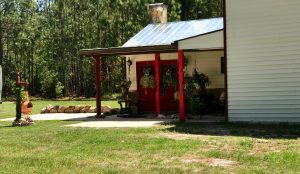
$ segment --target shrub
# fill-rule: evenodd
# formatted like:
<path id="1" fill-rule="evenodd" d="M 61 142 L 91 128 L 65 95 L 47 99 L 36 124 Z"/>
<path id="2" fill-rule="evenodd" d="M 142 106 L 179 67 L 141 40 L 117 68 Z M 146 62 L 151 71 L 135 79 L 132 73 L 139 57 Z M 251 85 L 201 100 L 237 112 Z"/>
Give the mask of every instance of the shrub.
<path id="1" fill-rule="evenodd" d="M 64 96 L 63 95 L 63 91 L 64 87 L 62 83 L 58 81 L 55 86 L 55 92 L 56 98 Z"/>
<path id="2" fill-rule="evenodd" d="M 189 104 L 190 110 L 191 113 L 194 114 L 198 114 L 202 115 L 207 113 L 208 109 L 207 107 L 208 107 L 206 103 L 202 100 L 198 98 L 190 98 Z"/>

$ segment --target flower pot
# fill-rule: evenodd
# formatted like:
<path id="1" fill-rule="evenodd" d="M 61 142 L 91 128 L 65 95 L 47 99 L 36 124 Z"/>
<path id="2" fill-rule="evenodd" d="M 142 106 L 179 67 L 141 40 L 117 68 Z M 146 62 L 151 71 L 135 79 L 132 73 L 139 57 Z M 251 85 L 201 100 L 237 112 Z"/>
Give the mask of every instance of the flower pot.
<path id="1" fill-rule="evenodd" d="M 24 99 L 22 99 L 21 108 L 21 113 L 23 114 L 27 114 L 27 115 L 31 113 L 32 111 L 32 104 L 29 100 L 29 96 L 28 91 L 23 91 Z"/>

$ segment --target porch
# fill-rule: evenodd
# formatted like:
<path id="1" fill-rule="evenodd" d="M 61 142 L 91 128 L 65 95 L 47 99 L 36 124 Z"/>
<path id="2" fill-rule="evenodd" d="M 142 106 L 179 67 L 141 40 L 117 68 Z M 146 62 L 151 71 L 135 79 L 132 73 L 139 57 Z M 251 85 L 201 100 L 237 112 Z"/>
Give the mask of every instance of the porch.
<path id="1" fill-rule="evenodd" d="M 96 103 L 97 109 L 97 117 L 101 117 L 101 99 L 100 92 L 101 76 L 100 71 L 101 57 L 106 56 L 126 56 L 127 61 L 131 61 L 133 67 L 127 67 L 127 80 L 132 81 L 131 91 L 137 91 L 141 100 L 140 104 L 148 107 L 142 107 L 142 111 L 153 111 L 157 117 L 165 110 L 171 110 L 179 112 L 179 121 L 186 121 L 187 104 L 185 97 L 185 74 L 191 74 L 191 71 L 200 69 L 199 74 L 203 67 L 213 67 L 211 72 L 215 73 L 218 72 L 221 78 L 220 91 L 224 91 L 226 96 L 226 72 L 221 73 L 221 57 L 224 57 L 223 22 L 223 18 L 215 18 L 213 19 L 176 22 L 157 24 L 150 24 L 132 38 L 121 47 L 109 48 L 84 49 L 79 51 L 81 55 L 94 58 L 97 75 L 96 85 L 97 89 Z M 164 69 L 164 64 L 170 64 L 174 65 L 173 72 L 171 76 L 176 83 L 173 90 L 168 95 L 164 95 L 165 86 L 162 74 Z M 196 55 L 199 53 L 217 53 L 217 56 L 214 56 L 215 61 L 209 65 L 209 61 L 203 64 L 203 62 L 198 65 L 197 60 L 201 58 Z M 145 75 L 151 75 L 152 84 L 147 86 L 142 84 L 143 79 L 140 76 Z M 166 106 L 173 99 L 179 103 L 174 107 Z M 223 59 L 224 65 L 223 69 L 225 70 L 226 63 Z M 191 62 L 186 65 L 186 60 Z M 175 100 L 175 92 L 177 96 Z M 166 63 L 168 61 L 173 63 Z M 224 95 L 224 102 L 226 98 Z"/>
<path id="2" fill-rule="evenodd" d="M 157 117 L 164 115 L 169 115 L 169 113 L 177 114 L 180 121 L 184 121 L 187 119 L 196 119 L 192 113 L 187 118 L 187 112 L 190 111 L 189 100 L 191 98 L 186 99 L 185 89 L 185 76 L 191 76 L 195 70 L 202 73 L 206 74 L 209 78 L 210 83 L 206 90 L 208 99 L 210 104 L 208 107 L 209 112 L 202 114 L 205 116 L 198 116 L 198 120 L 214 120 L 210 118 L 215 116 L 217 120 L 225 120 L 225 106 L 223 102 L 223 108 L 219 106 L 220 96 L 226 91 L 225 86 L 224 72 L 222 72 L 222 58 L 224 54 L 223 50 L 191 51 L 185 52 L 181 50 L 176 53 L 172 52 L 168 53 L 141 54 L 126 56 L 126 59 L 132 61 L 132 66 L 127 66 L 126 77 L 132 83 L 129 89 L 129 93 L 137 93 L 139 97 L 138 99 L 139 107 L 139 117 L 153 114 Z M 96 102 L 97 112 L 96 117 L 102 117 L 101 112 L 101 97 L 100 95 L 101 77 L 100 69 L 101 57 L 97 55 L 94 55 L 97 78 L 96 83 L 97 91 Z M 153 68 L 153 79 L 154 87 L 143 87 L 141 83 L 143 66 Z M 166 69 L 163 65 L 176 67 L 174 76 L 175 82 L 174 86 L 170 87 L 166 87 L 162 74 L 166 73 Z"/>
<path id="3" fill-rule="evenodd" d="M 206 115 L 225 116 L 224 105 L 224 98 L 221 97 L 225 91 L 224 58 L 223 60 L 224 52 L 221 50 L 210 51 L 193 51 L 185 52 L 184 57 L 184 84 L 186 112 L 190 115 L 194 115 L 196 114 L 190 106 L 193 98 L 202 102 L 206 105 L 203 112 L 197 114 Z M 154 77 L 157 68 L 155 65 L 155 54 L 143 54 L 137 55 L 126 56 L 128 62 L 126 75 L 127 79 L 131 81 L 131 85 L 129 89 L 130 96 L 138 96 L 139 98 L 138 102 L 139 111 L 143 113 L 148 112 L 156 112 L 156 106 L 157 102 L 156 97 L 157 83 Z M 160 53 L 159 70 L 159 78 L 160 112 L 164 114 L 179 112 L 179 105 L 178 96 L 179 92 L 178 65 L 178 61 L 176 53 Z M 195 71 L 198 75 L 202 75 L 208 79 L 208 83 L 206 84 L 205 89 L 200 89 L 199 83 L 199 79 L 195 79 Z M 198 87 L 190 90 L 191 84 L 190 79 L 196 84 L 191 87 Z M 202 116 L 198 116 L 199 120 Z M 147 74 L 144 73 L 148 70 Z M 193 90 L 192 94 L 189 93 Z M 131 97 L 129 100 L 132 101 Z"/>

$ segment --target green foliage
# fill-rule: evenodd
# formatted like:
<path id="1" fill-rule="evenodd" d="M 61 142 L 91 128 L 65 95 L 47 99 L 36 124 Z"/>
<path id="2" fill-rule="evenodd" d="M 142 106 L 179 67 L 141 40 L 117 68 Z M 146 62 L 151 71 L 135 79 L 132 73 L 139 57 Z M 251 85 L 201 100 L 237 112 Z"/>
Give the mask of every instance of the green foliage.
<path id="1" fill-rule="evenodd" d="M 162 65 L 162 85 L 161 83 L 162 88 L 161 88 L 163 92 L 169 87 L 176 87 L 178 85 L 177 70 L 175 65 Z"/>
<path id="2" fill-rule="evenodd" d="M 223 16 L 223 0 L 178 0 L 178 2 L 182 5 L 180 6 L 181 12 L 181 20 L 197 19 L 201 19 L 215 17 Z"/>
<path id="3" fill-rule="evenodd" d="M 67 96 L 95 96 L 95 81 L 94 60 L 82 58 L 78 54 L 79 50 L 84 48 L 107 47 L 113 47 L 120 46 L 149 23 L 149 18 L 147 10 L 147 4 L 161 2 L 154 0 L 136 0 L 132 1 L 116 0 L 44 0 L 2 0 L 0 4 L 0 64 L 3 63 L 3 68 L 4 84 L 3 91 L 4 97 L 11 94 L 11 89 L 13 86 L 10 82 L 15 80 L 15 74 L 16 70 L 22 72 L 22 79 L 30 83 L 29 90 L 32 95 L 41 94 L 48 98 L 58 97 L 62 95 Z M 221 0 L 165 0 L 164 2 L 168 3 L 168 21 L 188 20 L 220 16 L 222 15 Z M 101 63 L 101 74 L 103 74 L 104 78 L 101 88 L 103 93 L 112 93 L 119 92 L 115 85 L 121 80 L 124 79 L 125 63 L 120 57 L 103 57 Z"/>
<path id="4" fill-rule="evenodd" d="M 63 95 L 63 91 L 64 87 L 62 83 L 61 82 L 57 82 L 55 88 L 55 93 L 57 98 L 60 97 L 64 96 Z"/>
<path id="5" fill-rule="evenodd" d="M 206 93 L 206 88 L 209 84 L 209 79 L 205 74 L 201 73 L 199 73 L 195 68 L 192 76 L 186 75 L 185 80 L 186 84 L 185 85 L 185 92 L 189 106 L 189 109 L 192 114 L 195 114 L 202 115 L 208 112 L 208 106 L 207 104 L 203 99 L 198 96 L 194 96 L 194 94 L 197 88 L 196 89 L 196 85 L 200 87 L 201 91 L 201 95 L 205 95 Z"/>
<path id="6" fill-rule="evenodd" d="M 120 84 L 117 85 L 117 87 L 121 89 L 123 99 L 125 96 L 126 98 L 127 93 L 128 95 L 129 89 L 130 87 L 132 82 L 129 80 L 125 79 L 121 81 Z"/>
<path id="7" fill-rule="evenodd" d="M 22 92 L 24 91 L 24 87 L 22 86 L 14 86 L 12 89 L 13 94 L 17 97 L 15 98 L 18 98 L 22 100 L 25 99 L 25 94 Z"/>
<path id="8" fill-rule="evenodd" d="M 64 87 L 60 81 L 58 81 L 58 74 L 57 72 L 49 71 L 44 71 L 42 75 L 41 76 L 41 90 L 43 97 L 48 98 L 55 98 L 62 97 L 63 93 L 63 91 Z"/>
<path id="9" fill-rule="evenodd" d="M 203 73 L 199 73 L 195 68 L 192 76 L 192 78 L 195 84 L 197 84 L 200 88 L 202 90 L 205 92 L 207 86 L 209 86 L 210 82 L 209 83 L 209 78 Z"/>
<path id="10" fill-rule="evenodd" d="M 22 86 L 18 86 L 16 84 L 12 90 L 13 90 L 13 93 L 16 97 L 16 120 L 20 120 L 21 118 L 21 104 L 23 99 L 25 99 L 25 94 L 23 93 L 24 89 L 24 87 Z"/>
<path id="11" fill-rule="evenodd" d="M 188 75 L 186 75 L 185 78 L 185 82 L 184 91 L 187 98 L 189 98 L 193 97 L 193 93 L 196 89 L 196 87 L 192 77 Z"/>
<path id="12" fill-rule="evenodd" d="M 154 77 L 155 76 L 151 75 L 147 74 L 149 75 L 143 75 L 141 78 L 140 85 L 144 88 L 155 88 L 155 82 Z"/>
<path id="13" fill-rule="evenodd" d="M 207 113 L 208 109 L 208 107 L 206 103 L 200 99 L 198 98 L 190 98 L 189 101 L 189 108 L 191 113 L 194 114 L 203 115 L 203 114 Z"/>
<path id="14" fill-rule="evenodd" d="M 140 81 L 140 85 L 144 88 L 155 88 L 154 70 L 154 68 L 152 67 L 143 67 L 142 72 L 142 76 Z"/>
<path id="15" fill-rule="evenodd" d="M 131 85 L 132 82 L 129 80 L 126 79 L 122 80 L 120 84 L 119 83 L 118 87 L 123 88 L 129 89 Z"/>
<path id="16" fill-rule="evenodd" d="M 190 98 L 193 97 L 193 93 L 194 93 L 196 89 L 196 86 L 197 84 L 205 95 L 206 89 L 206 87 L 210 84 L 208 76 L 207 76 L 203 73 L 199 73 L 195 68 L 191 77 L 188 73 L 185 77 L 185 93 L 189 99 Z"/>

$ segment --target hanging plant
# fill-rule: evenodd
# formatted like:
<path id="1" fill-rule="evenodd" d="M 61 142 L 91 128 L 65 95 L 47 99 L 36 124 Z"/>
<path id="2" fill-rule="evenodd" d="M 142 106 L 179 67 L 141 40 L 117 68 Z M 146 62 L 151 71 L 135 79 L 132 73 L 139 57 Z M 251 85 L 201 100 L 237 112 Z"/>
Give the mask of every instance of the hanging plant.
<path id="1" fill-rule="evenodd" d="M 117 85 L 115 86 L 120 89 L 121 89 L 122 95 L 124 97 L 127 95 L 132 82 L 129 80 L 125 79 L 123 80 Z"/>
<path id="2" fill-rule="evenodd" d="M 184 67 L 186 68 L 188 64 L 189 60 L 188 62 L 188 57 L 186 56 L 184 56 Z"/>
<path id="3" fill-rule="evenodd" d="M 193 79 L 193 77 L 188 74 L 186 74 L 185 77 L 184 91 L 187 98 L 192 98 L 193 94 L 193 92 L 194 92 L 196 88 L 195 83 Z"/>
<path id="4" fill-rule="evenodd" d="M 142 76 L 140 81 L 140 85 L 144 88 L 155 88 L 155 81 L 153 73 L 153 68 L 149 66 L 147 68 L 146 66 L 142 68 Z"/>
<path id="5" fill-rule="evenodd" d="M 194 83 L 196 83 L 200 88 L 201 89 L 203 94 L 206 94 L 206 87 L 209 86 L 210 82 L 208 76 L 207 76 L 203 73 L 198 73 L 196 69 L 195 68 L 192 76 Z"/>

